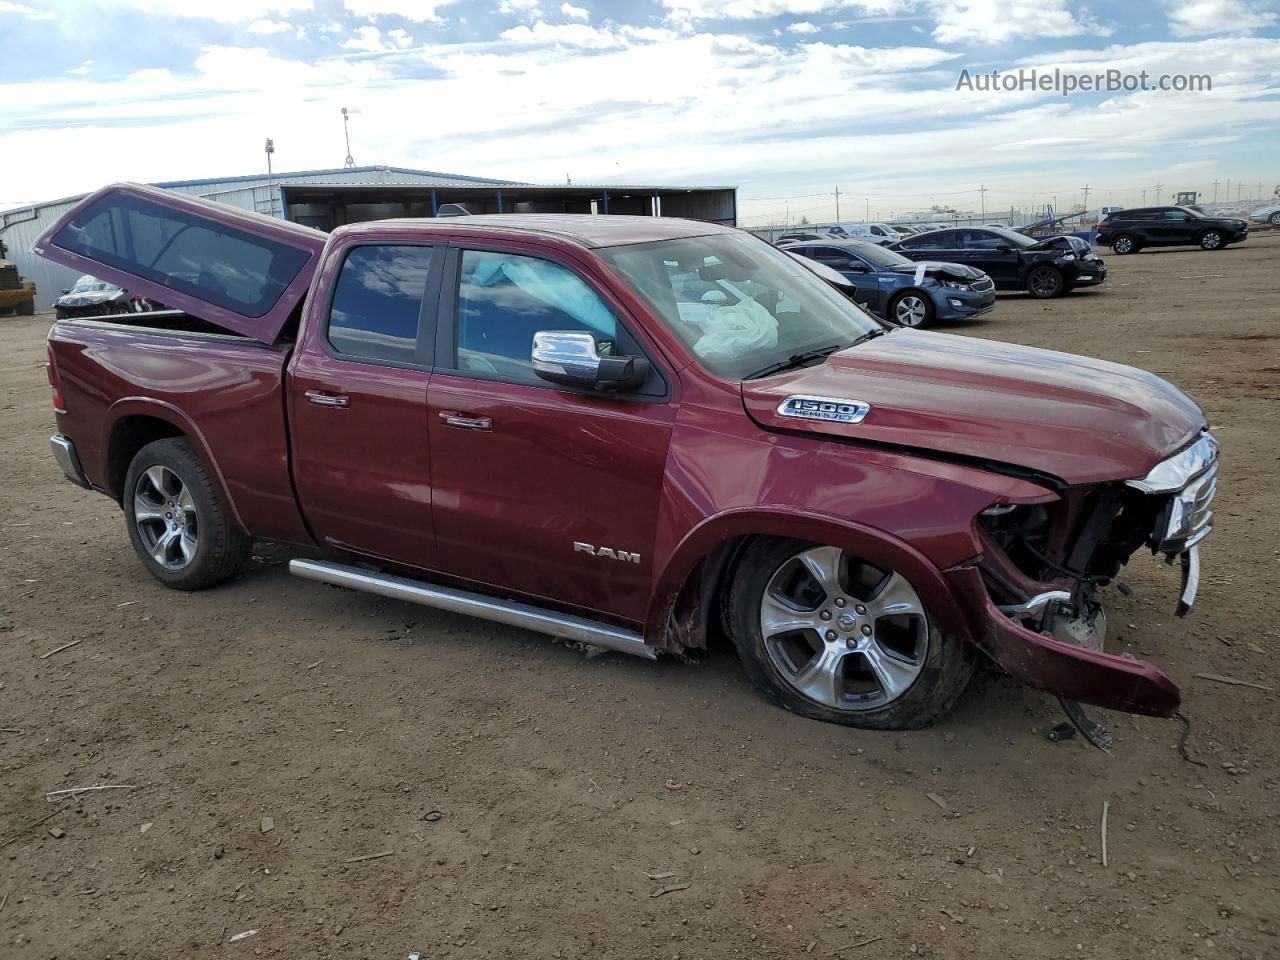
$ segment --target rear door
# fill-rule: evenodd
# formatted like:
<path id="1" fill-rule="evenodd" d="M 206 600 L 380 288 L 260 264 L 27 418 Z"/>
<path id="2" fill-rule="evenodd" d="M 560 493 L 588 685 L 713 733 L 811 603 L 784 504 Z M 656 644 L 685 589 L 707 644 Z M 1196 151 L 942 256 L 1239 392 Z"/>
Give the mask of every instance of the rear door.
<path id="1" fill-rule="evenodd" d="M 1008 239 L 992 231 L 980 229 L 956 230 L 963 255 L 954 262 L 961 262 L 987 273 L 999 287 L 1016 287 L 1020 285 L 1018 253 L 1012 249 Z"/>
<path id="2" fill-rule="evenodd" d="M 295 486 L 302 511 L 316 539 L 333 547 L 377 559 L 420 568 L 434 568 L 436 556 L 431 517 L 432 487 L 426 423 L 427 390 L 431 375 L 435 314 L 444 248 L 425 242 L 421 235 L 387 233 L 373 240 L 362 234 L 337 240 L 324 260 L 325 296 L 309 303 L 302 336 L 290 364 L 286 381 Z"/>
<path id="3" fill-rule="evenodd" d="M 35 252 L 53 261 L 107 281 L 263 343 L 273 343 L 307 291 L 326 241 L 325 235 L 310 228 L 171 191 L 131 184 L 116 184 L 91 195 L 71 209 L 33 245 Z"/>

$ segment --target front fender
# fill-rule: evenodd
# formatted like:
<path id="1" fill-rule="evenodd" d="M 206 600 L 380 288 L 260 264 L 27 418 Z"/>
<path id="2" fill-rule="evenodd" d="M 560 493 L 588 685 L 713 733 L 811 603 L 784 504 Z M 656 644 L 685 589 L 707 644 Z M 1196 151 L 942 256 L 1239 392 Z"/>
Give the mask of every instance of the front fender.
<path id="1" fill-rule="evenodd" d="M 778 536 L 837 546 L 874 564 L 904 574 L 919 593 L 935 622 L 945 633 L 973 642 L 969 625 L 939 570 L 914 547 L 889 533 L 833 515 L 779 508 L 743 508 L 726 511 L 703 520 L 689 531 L 671 553 L 656 579 L 644 628 L 646 643 L 665 648 L 668 619 L 684 582 L 702 559 L 724 542 L 743 536 Z"/>

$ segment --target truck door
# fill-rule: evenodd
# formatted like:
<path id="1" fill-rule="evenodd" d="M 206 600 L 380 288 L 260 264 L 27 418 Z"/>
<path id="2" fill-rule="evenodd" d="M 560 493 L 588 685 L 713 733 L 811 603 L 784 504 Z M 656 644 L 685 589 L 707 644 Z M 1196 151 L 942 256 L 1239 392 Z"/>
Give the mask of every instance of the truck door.
<path id="1" fill-rule="evenodd" d="M 551 602 L 640 621 L 647 610 L 659 503 L 675 407 L 657 364 L 650 383 L 636 393 L 614 394 L 561 388 L 535 376 L 530 358 L 535 331 L 586 330 L 617 355 L 655 354 L 641 343 L 619 302 L 575 265 L 532 243 L 485 244 L 485 249 L 451 248 L 442 290 L 435 370 L 428 388 L 434 522 L 442 571 L 454 576 Z"/>
<path id="2" fill-rule="evenodd" d="M 431 477 L 425 416 L 433 346 L 434 310 L 443 259 L 443 248 L 384 234 L 373 244 L 357 236 L 338 241 L 326 256 L 323 276 L 330 279 L 327 297 L 312 299 L 287 375 L 288 405 L 295 486 L 304 517 L 317 541 L 372 558 L 426 569 L 436 565 L 431 516 Z"/>

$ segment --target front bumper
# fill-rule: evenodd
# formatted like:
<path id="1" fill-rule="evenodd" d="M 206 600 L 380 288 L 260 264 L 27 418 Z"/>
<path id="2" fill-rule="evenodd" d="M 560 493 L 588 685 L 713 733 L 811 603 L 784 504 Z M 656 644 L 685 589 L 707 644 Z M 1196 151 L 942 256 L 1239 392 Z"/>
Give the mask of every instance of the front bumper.
<path id="1" fill-rule="evenodd" d="M 936 318 L 941 320 L 970 318 L 984 315 L 992 311 L 997 300 L 994 288 L 983 292 L 961 291 L 943 289 L 931 292 L 935 307 Z"/>
<path id="2" fill-rule="evenodd" d="M 55 435 L 50 438 L 51 449 L 55 460 L 70 481 L 83 488 L 90 489 L 91 486 L 84 473 L 73 442 L 67 437 L 60 435 Z"/>
<path id="3" fill-rule="evenodd" d="M 1160 717 L 1173 716 L 1180 704 L 1180 690 L 1163 672 L 1150 663 L 1063 642 L 1048 635 L 1031 630 L 1001 612 L 993 602 L 976 566 L 948 570 L 947 577 L 953 590 L 969 610 L 980 611 L 981 621 L 973 636 L 980 649 L 1010 675 L 1033 688 L 1053 693 L 1066 699 L 1120 711 Z"/>
<path id="4" fill-rule="evenodd" d="M 1107 268 L 1101 259 L 1090 261 L 1078 261 L 1075 276 L 1068 278 L 1068 282 L 1073 286 L 1078 287 L 1098 285 L 1106 281 L 1108 274 Z"/>

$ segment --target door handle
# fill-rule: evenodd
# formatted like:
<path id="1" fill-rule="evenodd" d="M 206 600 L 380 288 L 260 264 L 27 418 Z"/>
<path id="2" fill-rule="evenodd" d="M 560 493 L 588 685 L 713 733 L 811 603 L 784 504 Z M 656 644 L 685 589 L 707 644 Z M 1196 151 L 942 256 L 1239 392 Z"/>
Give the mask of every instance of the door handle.
<path id="1" fill-rule="evenodd" d="M 349 397 L 345 395 L 335 394 L 317 390 L 307 390 L 304 395 L 310 403 L 324 407 L 343 408 L 349 407 Z"/>
<path id="2" fill-rule="evenodd" d="M 445 425 L 463 429 L 486 431 L 490 430 L 492 423 L 491 418 L 467 416 L 456 411 L 441 411 L 439 416 Z"/>

